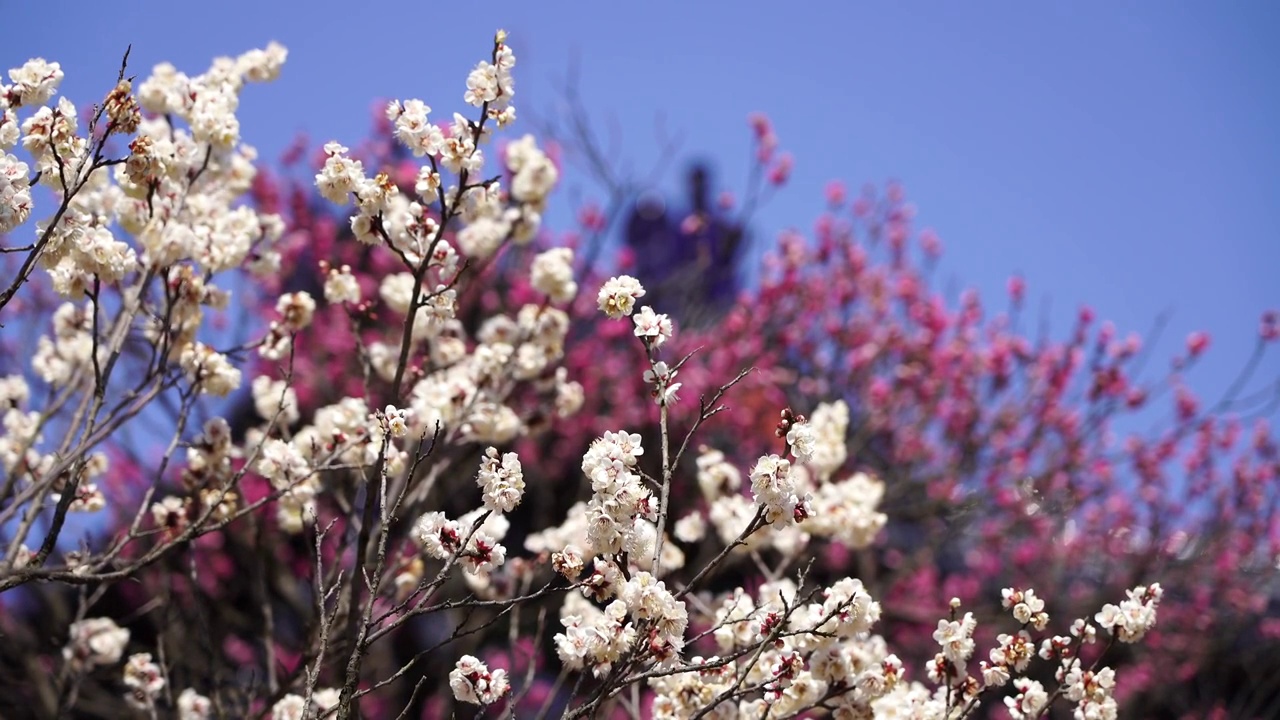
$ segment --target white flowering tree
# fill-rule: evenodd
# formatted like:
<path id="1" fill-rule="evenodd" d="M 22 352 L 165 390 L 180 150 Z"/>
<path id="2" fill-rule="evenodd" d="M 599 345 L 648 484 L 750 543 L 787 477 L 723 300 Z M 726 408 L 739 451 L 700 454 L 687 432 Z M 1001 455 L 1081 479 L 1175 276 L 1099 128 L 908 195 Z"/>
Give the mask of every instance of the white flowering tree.
<path id="1" fill-rule="evenodd" d="M 255 174 L 255 151 L 241 143 L 236 108 L 245 85 L 276 78 L 287 55 L 279 45 L 221 60 L 197 77 L 163 64 L 136 87 L 122 67 L 115 88 L 85 118 L 58 91 L 60 66 L 37 58 L 12 71 L 0 92 L 0 230 L 6 262 L 0 296 L 8 375 L 0 379 L 0 588 L 10 686 L 0 696 L 40 717 L 446 717 L 462 708 L 485 717 L 783 718 L 812 716 L 962 718 L 996 707 L 1016 718 L 1046 717 L 1055 701 L 1081 718 L 1115 717 L 1114 674 L 1103 664 L 1110 644 L 1136 642 L 1155 623 L 1160 585 L 1142 585 L 1092 618 L 1071 618 L 1053 635 L 1045 601 L 1033 589 L 1005 589 L 1006 626 L 984 635 L 957 600 L 936 626 L 937 656 L 924 668 L 906 668 L 877 630 L 882 607 L 858 578 L 828 578 L 814 565 L 820 541 L 865 549 L 884 528 L 879 479 L 845 470 L 848 409 L 841 402 L 814 407 L 810 419 L 779 407 L 778 448 L 745 471 L 694 440 L 722 412 L 741 373 L 702 398 L 681 397 L 679 375 L 686 359 L 663 354 L 675 328 L 633 277 L 617 276 L 595 289 L 598 312 L 634 331 L 636 365 L 602 370 L 643 376 L 660 418 L 660 445 L 648 448 L 626 428 L 602 428 L 582 459 L 580 477 L 558 489 L 527 487 L 518 454 L 503 450 L 537 417 L 571 416 L 582 406 L 582 388 L 561 365 L 578 291 L 570 248 L 539 252 L 525 269 L 540 301 L 495 309 L 472 334 L 456 318 L 458 303 L 506 247 L 532 241 L 560 171 L 529 135 L 498 145 L 491 137 L 515 122 L 512 50 L 503 31 L 466 79 L 463 112 L 440 124 L 422 100 L 391 101 L 386 110 L 395 135 L 422 164 L 409 189 L 333 141 L 314 181 L 323 197 L 349 211 L 354 239 L 399 267 L 368 288 L 345 267 L 324 266 L 323 297 L 282 292 L 266 332 L 244 342 L 217 327 L 235 312 L 231 288 L 275 287 L 284 221 L 242 202 Z M 361 331 L 362 391 L 302 418 L 291 379 L 295 334 L 312 324 L 319 304 L 342 307 Z M 578 486 L 584 490 L 559 523 L 516 531 L 524 495 Z M 217 401 L 244 385 L 264 422 L 235 438 Z M 692 465 L 701 495 L 689 513 L 672 517 L 672 479 Z M 75 517 L 104 511 L 116 520 L 106 532 L 86 533 Z M 281 379 L 244 377 L 253 354 L 279 366 Z M 367 294 L 376 293 L 395 315 L 368 322 Z M 17 617 L 45 616 L 55 637 L 31 631 Z M 140 491 L 112 480 L 122 472 L 147 479 Z M 26 226 L 42 193 L 49 199 L 33 229 Z"/>

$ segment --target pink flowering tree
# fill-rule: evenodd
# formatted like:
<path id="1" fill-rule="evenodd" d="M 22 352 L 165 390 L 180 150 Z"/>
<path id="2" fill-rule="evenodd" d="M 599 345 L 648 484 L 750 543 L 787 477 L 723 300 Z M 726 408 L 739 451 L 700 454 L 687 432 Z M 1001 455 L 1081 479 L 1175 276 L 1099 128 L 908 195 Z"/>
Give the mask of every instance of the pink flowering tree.
<path id="1" fill-rule="evenodd" d="M 1023 309 L 1026 287 L 1015 276 L 998 311 L 986 309 L 975 291 L 948 298 L 931 285 L 942 245 L 933 231 L 916 232 L 901 187 L 853 196 L 834 183 L 811 237 L 787 232 L 767 259 L 762 286 L 710 327 L 683 330 L 671 340 L 685 394 L 703 395 L 737 368 L 754 368 L 733 390 L 733 410 L 704 432 L 702 461 L 690 457 L 686 488 L 675 477 L 676 510 L 690 525 L 710 523 L 714 505 L 698 490 L 725 452 L 742 464 L 763 451 L 779 407 L 817 408 L 826 397 L 842 401 L 822 417 L 849 440 L 831 462 L 869 472 L 876 480 L 858 492 L 881 499 L 877 512 L 850 516 L 837 493 L 823 497 L 812 527 L 845 523 L 875 535 L 886 512 L 888 531 L 875 542 L 846 536 L 821 548 L 821 572 L 852 573 L 898 601 L 887 616 L 915 660 L 934 655 L 934 619 L 952 596 L 978 607 L 1005 587 L 1054 587 L 1049 607 L 1072 613 L 1114 594 L 1154 568 L 1173 592 L 1163 612 L 1180 619 L 1155 634 L 1119 691 L 1140 714 L 1195 708 L 1262 712 L 1276 687 L 1250 680 L 1247 667 L 1270 655 L 1277 627 L 1261 620 L 1272 603 L 1280 528 L 1274 523 L 1276 446 L 1265 419 L 1245 419 L 1260 397 L 1247 395 L 1264 352 L 1278 333 L 1275 313 L 1262 316 L 1257 349 L 1228 395 L 1207 406 L 1196 399 L 1181 379 L 1207 351 L 1208 335 L 1195 332 L 1163 377 L 1140 372 L 1149 359 L 1136 335 L 1121 338 L 1085 308 L 1065 337 L 1029 335 Z M 657 439 L 660 419 L 655 409 L 627 401 L 643 388 L 641 379 L 613 374 L 636 356 L 631 331 L 604 321 L 582 325 L 565 365 L 584 387 L 581 413 L 542 420 L 515 447 L 549 472 L 539 484 L 570 476 L 601 418 Z M 321 212 L 306 184 L 263 181 L 257 193 L 267 207 L 289 202 L 299 245 L 325 256 L 343 244 L 345 229 Z M 607 200 L 580 213 L 579 227 L 557 240 L 544 233 L 532 246 L 592 247 L 620 213 L 616 178 L 601 183 Z M 776 153 L 777 140 L 766 119 L 752 118 L 759 160 L 745 193 L 749 198 L 784 180 L 791 160 Z M 409 152 L 394 142 L 391 124 L 379 120 L 361 155 L 369 166 L 400 168 L 406 188 L 413 172 Z M 490 307 L 512 292 L 535 294 L 518 261 L 490 269 Z M 352 357 L 355 339 L 327 331 L 307 346 L 309 360 L 325 367 Z M 1235 686 L 1257 687 L 1257 696 L 1233 708 L 1219 698 Z M 1115 430 L 1153 416 L 1161 419 L 1154 432 L 1117 436 Z M 578 267 L 576 276 L 601 282 L 600 267 Z M 567 152 L 592 153 L 580 135 L 568 141 Z M 626 249 L 614 262 L 624 272 L 634 262 Z M 372 287 L 379 269 L 353 271 Z M 662 294 L 662 274 L 651 272 L 654 299 Z M 1176 673 L 1161 673 L 1170 652 L 1177 655 Z M 360 269 L 356 256 L 338 254 L 338 261 Z M 310 274 L 309 258 L 298 263 L 299 276 Z M 736 571 L 749 574 L 760 570 L 749 562 Z M 688 279 L 673 271 L 673 283 L 687 285 Z M 545 512 L 563 511 L 550 497 Z"/>
<path id="2" fill-rule="evenodd" d="M 1198 401 L 1181 378 L 1207 350 L 1208 335 L 1193 333 L 1167 375 L 1149 380 L 1139 372 L 1148 359 L 1137 336 L 1118 338 L 1114 326 L 1097 323 L 1087 307 L 1064 338 L 1028 335 L 1022 309 L 1026 288 L 1014 277 L 1002 310 L 988 309 L 973 290 L 952 301 L 931 287 L 932 269 L 942 249 L 936 234 L 912 230 L 912 211 L 898 187 L 849 199 L 841 185 L 828 189 L 829 211 L 815 222 L 812 239 L 789 233 L 770 262 L 758 305 L 776 344 L 790 348 L 800 377 L 790 404 L 803 407 L 822 397 L 840 397 L 850 405 L 851 455 L 886 481 L 883 508 L 903 535 L 881 559 L 879 570 L 889 572 L 887 597 L 958 597 L 969 602 L 1001 586 L 1055 587 L 1050 608 L 1071 608 L 1155 568 L 1170 593 L 1161 612 L 1179 620 L 1163 625 L 1120 688 L 1139 716 L 1217 704 L 1233 683 L 1260 688 L 1261 695 L 1230 709 L 1233 714 L 1265 716 L 1277 688 L 1261 678 L 1252 683 L 1237 658 L 1262 659 L 1274 654 L 1276 626 L 1260 619 L 1273 607 L 1280 526 L 1276 522 L 1277 441 L 1258 409 L 1273 400 L 1269 393 L 1245 394 L 1267 346 L 1278 337 L 1276 313 L 1264 314 L 1254 354 L 1226 396 L 1211 404 Z M 1114 432 L 1140 411 L 1164 419 L 1148 434 Z M 1223 665 L 1239 674 L 1226 680 Z M 929 645 L 922 625 L 921 648 Z"/>
<path id="3" fill-rule="evenodd" d="M 6 233 L 0 314 L 11 364 L 0 381 L 0 513 L 4 704 L 41 716 L 308 717 L 835 717 L 1114 716 L 1167 687 L 1133 643 L 1144 640 L 1188 678 L 1227 653 L 1203 638 L 1258 624 L 1275 555 L 1275 446 L 1265 427 L 1246 437 L 1223 415 L 1236 397 L 1202 411 L 1174 376 L 1145 387 L 1135 377 L 1136 350 L 1085 320 L 1066 342 L 1020 336 L 1015 315 L 986 317 L 975 296 L 950 303 L 927 284 L 937 238 L 913 235 L 900 193 L 848 202 L 836 188 L 813 241 L 784 237 L 759 290 L 711 323 L 684 330 L 664 312 L 667 287 L 586 261 L 628 198 L 615 184 L 603 211 L 582 211 L 579 228 L 558 237 L 541 226 L 564 167 L 531 136 L 512 136 L 515 56 L 502 31 L 465 81 L 464 111 L 443 122 L 422 100 L 391 101 L 371 139 L 354 151 L 331 141 L 308 168 L 267 176 L 239 140 L 238 94 L 281 71 L 283 47 L 252 51 L 192 77 L 162 65 L 136 87 L 124 76 L 87 119 L 57 93 L 60 66 L 38 59 L 12 70 L 0 94 L 0 232 Z M 1162 391 L 1176 394 L 1175 421 L 1157 435 L 1114 445 L 1104 429 Z M 742 211 L 791 170 L 766 120 L 754 120 L 759 161 Z M 1200 357 L 1208 340 L 1194 336 L 1176 371 Z M 45 186 L 46 220 L 27 226 Z"/>

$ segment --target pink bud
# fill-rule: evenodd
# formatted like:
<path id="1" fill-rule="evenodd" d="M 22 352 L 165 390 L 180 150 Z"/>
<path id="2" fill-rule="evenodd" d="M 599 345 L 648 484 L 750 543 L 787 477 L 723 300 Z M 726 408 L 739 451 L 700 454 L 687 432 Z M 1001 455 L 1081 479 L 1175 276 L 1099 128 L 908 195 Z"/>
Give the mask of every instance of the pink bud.
<path id="1" fill-rule="evenodd" d="M 853 212 L 856 217 L 864 218 L 870 215 L 874 206 L 872 201 L 864 197 L 861 197 L 853 202 Z"/>
<path id="2" fill-rule="evenodd" d="M 922 248 L 928 258 L 935 259 L 941 255 L 942 251 L 942 244 L 940 239 L 936 232 L 931 229 L 926 229 L 920 232 L 920 240 Z"/>
<path id="3" fill-rule="evenodd" d="M 589 203 L 582 208 L 579 213 L 578 221 L 585 231 L 598 231 L 604 228 L 606 220 L 602 211 L 595 203 Z"/>
<path id="4" fill-rule="evenodd" d="M 898 182 L 894 181 L 889 183 L 886 189 L 886 196 L 889 202 L 896 204 L 902 202 L 905 196 L 905 192 L 903 186 Z"/>
<path id="5" fill-rule="evenodd" d="M 1274 341 L 1280 338 L 1280 311 L 1271 310 L 1263 313 L 1260 324 L 1260 338 L 1264 341 Z"/>
<path id="6" fill-rule="evenodd" d="M 1179 387 L 1175 393 L 1177 410 L 1179 418 L 1183 420 L 1188 420 L 1194 417 L 1198 411 L 1199 403 L 1197 399 L 1190 391 L 1183 387 Z"/>
<path id="7" fill-rule="evenodd" d="M 1189 334 L 1186 343 L 1191 357 L 1195 357 L 1201 354 L 1208 346 L 1210 342 L 1210 337 L 1205 333 L 1201 331 L 1197 331 Z"/>
<path id="8" fill-rule="evenodd" d="M 1126 403 L 1130 409 L 1135 409 L 1139 408 L 1146 402 L 1146 392 L 1139 388 L 1131 388 L 1128 393 L 1126 399 Z"/>
<path id="9" fill-rule="evenodd" d="M 753 112 L 748 117 L 748 121 L 751 126 L 758 140 L 772 134 L 772 126 L 768 116 L 761 112 Z"/>
<path id="10" fill-rule="evenodd" d="M 1021 303 L 1025 293 L 1025 280 L 1019 276 L 1011 276 L 1007 283 L 1008 292 L 1013 303 Z"/>
<path id="11" fill-rule="evenodd" d="M 826 185 L 825 192 L 826 199 L 829 205 L 836 207 L 842 205 L 845 201 L 847 193 L 846 187 L 841 181 L 833 180 Z"/>
<path id="12" fill-rule="evenodd" d="M 769 171 L 769 182 L 775 186 L 779 186 L 785 183 L 788 179 L 792 171 L 794 162 L 793 156 L 789 153 L 782 153 Z"/>

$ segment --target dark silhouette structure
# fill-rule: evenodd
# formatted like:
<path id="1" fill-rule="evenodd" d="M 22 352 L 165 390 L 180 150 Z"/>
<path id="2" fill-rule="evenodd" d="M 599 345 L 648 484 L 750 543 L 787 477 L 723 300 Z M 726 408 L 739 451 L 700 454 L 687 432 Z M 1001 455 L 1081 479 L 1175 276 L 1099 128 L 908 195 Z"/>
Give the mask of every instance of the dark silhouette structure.
<path id="1" fill-rule="evenodd" d="M 740 290 L 737 273 L 744 247 L 745 229 L 718 210 L 711 201 L 710 172 L 706 165 L 696 163 L 688 173 L 688 208 L 671 209 L 656 195 L 643 196 L 637 201 L 626 226 L 624 240 L 635 256 L 634 274 L 647 289 L 650 301 L 688 328 L 714 324 L 734 302 Z"/>

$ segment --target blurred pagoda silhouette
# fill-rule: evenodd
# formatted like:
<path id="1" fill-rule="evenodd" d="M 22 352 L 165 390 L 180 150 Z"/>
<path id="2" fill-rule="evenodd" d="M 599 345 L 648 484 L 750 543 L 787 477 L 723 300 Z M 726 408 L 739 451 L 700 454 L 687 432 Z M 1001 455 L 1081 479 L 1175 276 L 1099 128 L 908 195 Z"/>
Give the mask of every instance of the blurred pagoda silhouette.
<path id="1" fill-rule="evenodd" d="M 624 241 L 635 257 L 633 273 L 647 290 L 646 300 L 685 327 L 704 327 L 717 321 L 732 305 L 739 292 L 737 271 L 745 245 L 745 229 L 716 208 L 711 201 L 710 171 L 705 164 L 697 163 L 690 168 L 687 178 L 687 207 L 669 208 L 658 194 L 646 194 L 637 200 L 626 226 Z"/>

